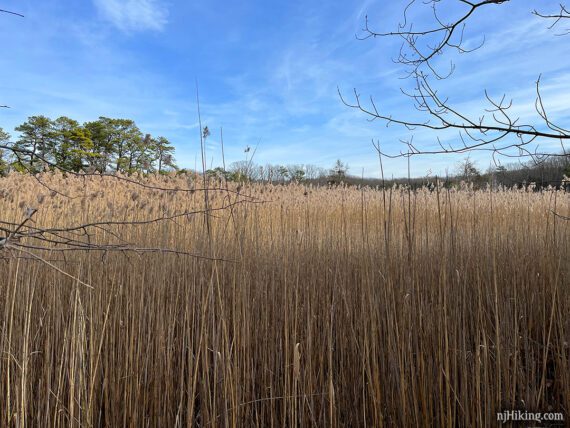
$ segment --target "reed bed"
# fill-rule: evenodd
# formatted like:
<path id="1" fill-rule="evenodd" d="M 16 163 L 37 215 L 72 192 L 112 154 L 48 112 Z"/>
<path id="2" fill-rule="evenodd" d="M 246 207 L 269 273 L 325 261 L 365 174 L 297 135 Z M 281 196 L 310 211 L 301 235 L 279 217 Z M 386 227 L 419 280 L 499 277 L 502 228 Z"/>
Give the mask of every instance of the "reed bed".
<path id="1" fill-rule="evenodd" d="M 207 192 L 210 209 L 231 205 L 226 209 L 138 225 L 114 225 L 90 238 L 101 243 L 121 239 L 139 246 L 169 248 L 209 257 L 201 258 L 172 253 L 80 252 L 34 251 L 69 276 L 36 259 L 11 257 L 0 261 L 0 404 L 1 426 L 169 427 L 394 426 L 495 426 L 501 410 L 558 411 L 570 418 L 570 223 L 552 214 L 570 215 L 569 195 L 561 191 L 434 189 L 311 188 L 300 185 L 278 186 L 255 184 L 239 186 L 239 194 L 220 189 Z M 0 204 L 3 220 L 18 223 L 28 205 L 39 209 L 33 227 L 69 226 L 96 221 L 142 221 L 205 208 L 204 193 L 152 190 L 110 178 L 42 176 L 42 182 L 72 195 L 69 199 L 39 184 L 35 178 L 13 175 L 0 180 Z M 146 184 L 182 189 L 196 184 L 187 177 L 142 178 Z"/>

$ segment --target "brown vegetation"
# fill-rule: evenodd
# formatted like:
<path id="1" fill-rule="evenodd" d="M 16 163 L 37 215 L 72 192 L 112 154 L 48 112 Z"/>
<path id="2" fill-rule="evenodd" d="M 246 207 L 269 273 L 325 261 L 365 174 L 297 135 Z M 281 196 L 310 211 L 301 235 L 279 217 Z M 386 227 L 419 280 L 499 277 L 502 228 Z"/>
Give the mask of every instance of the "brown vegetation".
<path id="1" fill-rule="evenodd" d="M 266 202 L 240 204 L 209 215 L 209 233 L 202 214 L 137 225 L 116 225 L 97 232 L 90 240 L 135 242 L 142 247 L 172 248 L 226 261 L 204 259 L 170 253 L 79 251 L 65 252 L 33 250 L 69 276 L 36 259 L 10 257 L 0 261 L 0 403 L 1 426 L 318 426 L 493 426 L 502 409 L 557 410 L 570 417 L 570 264 L 570 223 L 552 214 L 569 215 L 569 194 L 560 191 L 420 189 L 409 193 L 404 187 L 387 190 L 258 185 L 243 185 L 240 192 Z M 157 191 L 110 179 L 43 177 L 52 186 L 78 195 L 68 199 L 39 185 L 34 178 L 13 175 L 1 180 L 0 207 L 5 221 L 18 223 L 29 206 L 39 209 L 32 226 L 66 226 L 104 220 L 148 220 L 204 208 L 204 194 Z M 210 209 L 229 204 L 239 196 L 223 191 L 210 191 Z M 188 186 L 186 177 L 163 177 L 165 187 Z"/>

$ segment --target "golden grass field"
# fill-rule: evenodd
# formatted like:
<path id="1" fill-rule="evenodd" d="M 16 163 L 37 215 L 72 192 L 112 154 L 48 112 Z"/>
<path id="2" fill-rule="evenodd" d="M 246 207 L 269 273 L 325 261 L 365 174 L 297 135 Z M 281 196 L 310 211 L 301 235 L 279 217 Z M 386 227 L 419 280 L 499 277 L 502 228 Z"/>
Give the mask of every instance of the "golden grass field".
<path id="1" fill-rule="evenodd" d="M 37 228 L 67 227 L 98 221 L 143 221 L 176 216 L 172 219 L 134 225 L 118 224 L 91 228 L 90 242 L 98 244 L 128 242 L 131 247 L 173 249 L 206 257 L 161 252 L 123 251 L 57 251 L 65 246 L 28 237 L 20 240 L 23 251 L 0 249 L 0 327 L 0 426 L 166 427 L 187 426 L 224 427 L 497 426 L 496 412 L 506 409 L 562 412 L 570 421 L 570 223 L 552 214 L 570 215 L 569 193 L 550 191 L 501 190 L 497 191 L 392 189 L 320 188 L 253 184 L 208 193 L 208 229 L 204 214 L 181 216 L 185 211 L 204 210 L 204 192 L 187 177 L 146 178 L 146 185 L 181 189 L 196 186 L 195 192 L 158 191 L 111 178 L 64 178 L 60 175 L 44 175 L 40 181 L 72 197 L 60 196 L 29 176 L 12 175 L 0 180 L 1 221 L 20 223 L 28 206 L 39 209 L 28 225 Z"/>

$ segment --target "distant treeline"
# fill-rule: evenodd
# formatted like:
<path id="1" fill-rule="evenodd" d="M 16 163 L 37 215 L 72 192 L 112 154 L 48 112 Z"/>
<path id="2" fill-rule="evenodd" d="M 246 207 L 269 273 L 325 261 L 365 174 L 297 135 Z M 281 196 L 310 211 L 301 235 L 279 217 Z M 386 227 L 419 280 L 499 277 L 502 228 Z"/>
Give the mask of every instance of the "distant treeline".
<path id="1" fill-rule="evenodd" d="M 155 138 L 149 134 L 143 134 L 133 120 L 101 117 L 98 120 L 81 124 L 76 120 L 63 116 L 53 120 L 44 116 L 33 116 L 15 129 L 19 134 L 19 138 L 12 142 L 10 135 L 0 127 L 0 146 L 5 146 L 9 143 L 14 150 L 0 150 L 0 173 L 5 174 L 10 170 L 34 173 L 55 168 L 76 172 L 82 171 L 101 172 L 113 171 L 127 173 L 161 173 L 176 167 L 174 160 L 174 148 L 166 138 L 162 137 Z"/>
<path id="2" fill-rule="evenodd" d="M 276 184 L 283 184 L 291 182 L 300 182 L 320 180 L 326 180 L 332 174 L 331 170 L 311 164 L 300 164 L 278 165 L 273 164 L 259 165 L 249 161 L 238 161 L 230 164 L 227 169 L 219 167 L 205 171 L 208 176 L 214 178 L 222 178 L 230 181 L 247 182 L 264 182 Z M 339 178 L 344 178 L 345 174 L 343 172 Z"/>
<path id="3" fill-rule="evenodd" d="M 570 156 L 554 156 L 540 162 L 512 163 L 490 167 L 487 171 L 483 172 L 478 169 L 473 161 L 466 159 L 459 163 L 451 174 L 437 177 L 433 175 L 423 177 L 407 178 L 388 178 L 384 180 L 377 178 L 364 178 L 348 174 L 348 165 L 339 160 L 329 169 L 324 168 L 309 164 L 275 165 L 271 164 L 259 165 L 249 161 L 243 161 L 231 163 L 225 172 L 221 167 L 207 171 L 210 176 L 224 177 L 229 180 L 236 181 L 243 181 L 264 182 L 276 184 L 294 182 L 301 182 L 319 185 L 336 185 L 342 183 L 348 185 L 359 185 L 373 187 L 391 187 L 395 185 L 408 185 L 414 188 L 433 185 L 437 181 L 445 186 L 450 187 L 459 185 L 463 182 L 472 185 L 476 188 L 482 188 L 488 185 L 495 187 L 499 186 L 512 187 L 532 186 L 538 189 L 550 186 L 559 187 L 564 184 L 568 185 L 568 177 L 570 177 Z"/>
<path id="4" fill-rule="evenodd" d="M 455 187 L 464 182 L 476 188 L 480 188 L 504 186 L 509 188 L 516 187 L 520 188 L 530 186 L 536 189 L 542 189 L 550 186 L 558 188 L 570 186 L 570 156 L 554 156 L 540 162 L 529 161 L 522 163 L 512 163 L 490 167 L 484 172 L 477 169 L 471 161 L 467 159 L 460 163 L 451 174 L 436 177 L 432 175 L 424 177 L 406 178 L 393 178 L 384 180 L 365 178 L 364 180 L 358 177 L 349 177 L 344 181 L 353 184 L 361 184 L 369 186 L 383 186 L 390 187 L 394 185 L 408 185 L 414 188 L 433 185 L 437 181 L 446 187 Z"/>
<path id="5" fill-rule="evenodd" d="M 170 172 L 198 174 L 194 171 L 178 168 L 175 163 L 173 145 L 164 137 L 156 137 L 142 133 L 133 120 L 101 117 L 97 120 L 81 124 L 75 120 L 64 116 L 53 120 L 44 116 L 33 116 L 15 129 L 19 134 L 17 141 L 12 141 L 10 135 L 0 128 L 0 175 L 4 175 L 11 170 L 34 173 L 56 168 L 66 171 L 138 173 L 149 174 Z M 264 182 L 278 184 L 300 182 L 322 185 L 338 184 L 391 187 L 396 184 L 418 187 L 434 184 L 437 178 L 430 176 L 415 178 L 394 178 L 383 180 L 376 178 L 364 178 L 348 174 L 349 166 L 339 159 L 331 168 L 324 168 L 312 164 L 258 165 L 250 159 L 231 163 L 227 168 L 217 167 L 206 171 L 207 176 L 213 179 L 243 182 Z M 541 162 L 512 163 L 489 168 L 486 172 L 481 172 L 473 161 L 468 158 L 456 165 L 453 173 L 437 180 L 447 186 L 454 186 L 464 181 L 477 187 L 502 185 L 507 187 L 532 185 L 538 188 L 550 186 L 560 187 L 570 175 L 570 156 L 552 156 Z"/>

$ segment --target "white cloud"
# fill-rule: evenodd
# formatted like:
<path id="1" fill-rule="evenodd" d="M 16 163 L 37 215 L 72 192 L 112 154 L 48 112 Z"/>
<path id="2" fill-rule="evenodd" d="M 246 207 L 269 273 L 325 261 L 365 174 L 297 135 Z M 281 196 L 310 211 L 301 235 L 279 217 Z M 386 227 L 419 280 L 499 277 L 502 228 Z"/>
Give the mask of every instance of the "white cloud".
<path id="1" fill-rule="evenodd" d="M 95 5 L 102 16 L 122 31 L 128 32 L 150 30 L 159 31 L 163 29 L 167 22 L 168 12 L 164 4 L 156 0 L 94 0 Z"/>

